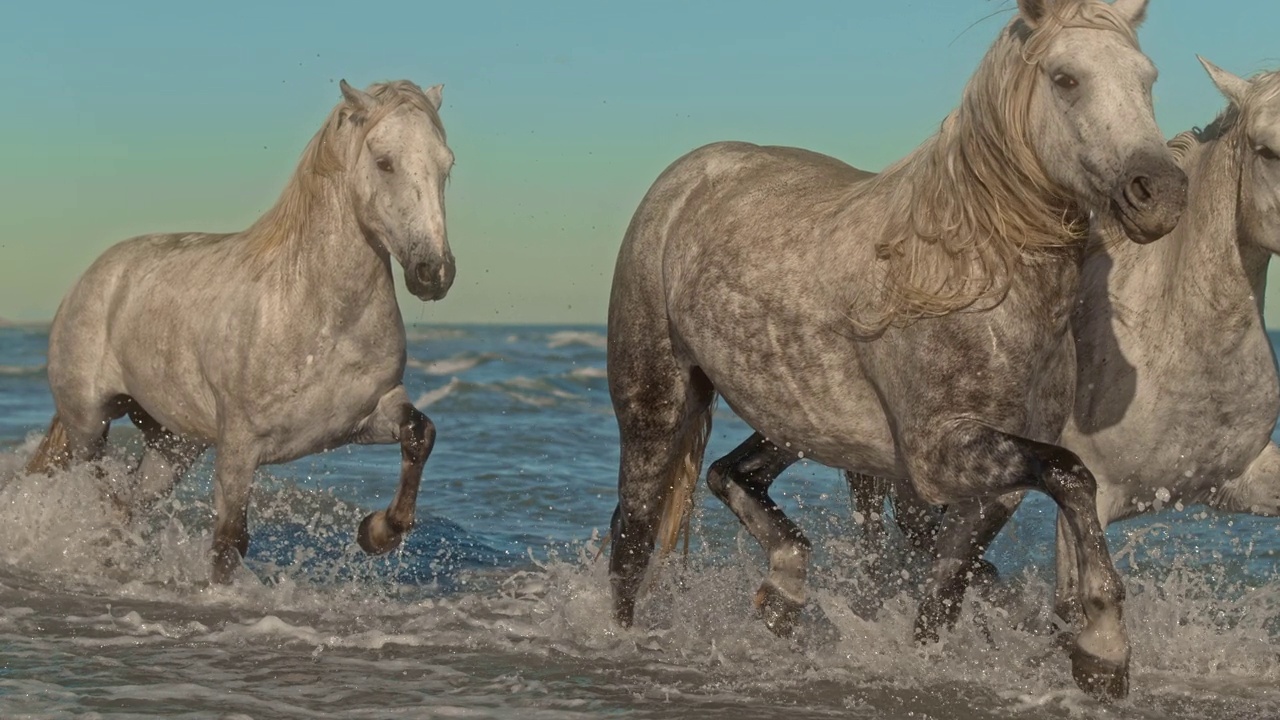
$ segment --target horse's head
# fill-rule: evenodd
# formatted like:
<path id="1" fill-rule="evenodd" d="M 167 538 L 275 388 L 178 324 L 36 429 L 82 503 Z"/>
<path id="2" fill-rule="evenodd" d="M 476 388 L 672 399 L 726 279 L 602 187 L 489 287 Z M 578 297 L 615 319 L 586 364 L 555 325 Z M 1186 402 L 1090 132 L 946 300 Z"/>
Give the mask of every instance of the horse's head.
<path id="1" fill-rule="evenodd" d="M 1240 160 L 1239 219 L 1244 236 L 1273 253 L 1280 253 L 1280 72 L 1265 73 L 1250 79 L 1242 78 L 1219 68 L 1203 58 L 1199 58 L 1215 85 L 1231 104 L 1223 118 L 1235 120 L 1233 128 Z"/>
<path id="2" fill-rule="evenodd" d="M 1158 71 L 1137 45 L 1135 31 L 1145 17 L 1148 0 L 1117 0 L 1109 5 L 1095 0 L 1018 0 L 1019 16 L 1010 26 L 1010 33 L 1021 41 L 1021 60 L 1031 65 L 1026 135 L 1049 180 L 1075 195 L 1084 207 L 1118 221 L 1131 241 L 1150 242 L 1167 234 L 1175 227 L 1187 203 L 1187 177 L 1176 163 L 1154 118 L 1151 92 Z"/>
<path id="3" fill-rule="evenodd" d="M 423 91 L 408 81 L 378 84 L 366 92 L 352 87 L 344 80 L 339 84 L 343 95 L 342 121 L 360 129 L 356 134 L 360 144 L 349 152 L 348 181 L 358 221 L 365 233 L 402 265 L 407 289 L 421 300 L 438 300 L 444 298 L 455 278 L 455 261 L 448 242 L 445 217 L 444 187 L 454 160 L 438 115 L 443 89 L 439 84 Z"/>

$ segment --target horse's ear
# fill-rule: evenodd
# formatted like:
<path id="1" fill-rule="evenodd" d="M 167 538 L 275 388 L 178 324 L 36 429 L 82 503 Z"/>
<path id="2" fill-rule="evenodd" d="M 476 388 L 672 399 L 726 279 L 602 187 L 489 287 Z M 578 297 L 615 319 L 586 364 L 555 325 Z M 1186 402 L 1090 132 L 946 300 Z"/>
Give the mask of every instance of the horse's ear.
<path id="1" fill-rule="evenodd" d="M 424 94 L 435 110 L 439 110 L 442 103 L 442 98 L 443 84 L 437 84 L 427 89 Z"/>
<path id="2" fill-rule="evenodd" d="M 1126 19 L 1131 27 L 1135 29 L 1139 27 L 1146 18 L 1148 4 L 1150 0 L 1114 0 L 1112 7 L 1117 13 Z"/>
<path id="3" fill-rule="evenodd" d="M 1039 25 L 1049 12 L 1049 8 L 1053 0 L 1017 0 L 1018 9 L 1021 17 L 1026 24 L 1033 29 Z"/>
<path id="4" fill-rule="evenodd" d="M 1238 107 L 1242 107 L 1250 87 L 1250 81 L 1240 77 L 1218 67 L 1198 54 L 1197 58 L 1209 75 L 1214 84 L 1227 99 Z"/>
<path id="5" fill-rule="evenodd" d="M 350 85 L 343 78 L 340 82 L 340 89 L 345 100 L 356 112 L 367 112 L 376 106 L 377 100 L 371 95 Z"/>

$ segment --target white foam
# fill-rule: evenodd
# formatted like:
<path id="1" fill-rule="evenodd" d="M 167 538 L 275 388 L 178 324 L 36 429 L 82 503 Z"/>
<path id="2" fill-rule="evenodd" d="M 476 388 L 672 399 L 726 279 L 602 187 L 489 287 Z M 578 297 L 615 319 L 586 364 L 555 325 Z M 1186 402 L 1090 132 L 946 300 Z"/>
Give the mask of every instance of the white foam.
<path id="1" fill-rule="evenodd" d="M 452 375 L 466 372 L 480 365 L 500 358 L 497 354 L 484 353 L 479 355 L 471 354 L 465 354 L 443 359 L 431 361 L 423 361 L 411 358 L 406 362 L 410 366 L 418 369 L 426 374 L 435 376 Z"/>
<path id="2" fill-rule="evenodd" d="M 601 333 L 585 331 L 556 331 L 549 336 L 547 346 L 552 349 L 574 345 L 579 345 L 594 348 L 603 349 L 607 347 L 607 337 Z"/>
<path id="3" fill-rule="evenodd" d="M 458 377 L 452 377 L 449 382 L 442 386 L 425 392 L 418 397 L 414 405 L 420 409 L 424 409 L 433 405 L 453 393 L 461 386 L 462 382 Z"/>
<path id="4" fill-rule="evenodd" d="M 589 366 L 575 368 L 569 372 L 569 376 L 576 378 L 593 379 L 600 379 L 607 378 L 607 369 L 603 367 Z"/>

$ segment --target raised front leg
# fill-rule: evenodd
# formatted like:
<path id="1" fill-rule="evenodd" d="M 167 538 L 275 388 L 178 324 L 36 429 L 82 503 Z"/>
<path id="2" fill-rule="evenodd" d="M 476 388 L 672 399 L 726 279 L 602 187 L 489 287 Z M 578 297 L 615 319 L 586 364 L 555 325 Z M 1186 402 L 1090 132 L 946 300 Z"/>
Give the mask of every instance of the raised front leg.
<path id="1" fill-rule="evenodd" d="M 1124 586 L 1112 562 L 1096 507 L 1096 480 L 1075 454 L 1064 448 L 1003 433 L 984 426 L 964 424 L 932 440 L 927 456 L 913 459 L 914 477 L 921 494 L 937 502 L 954 502 L 1030 489 L 1046 492 L 1057 504 L 1074 536 L 1079 568 L 1081 605 L 1085 623 L 1074 644 L 1071 654 L 1073 675 L 1079 687 L 1102 698 L 1127 696 L 1130 647 L 1122 616 Z"/>
<path id="2" fill-rule="evenodd" d="M 769 486 L 784 470 L 799 458 L 793 451 L 783 450 L 756 433 L 732 452 L 716 461 L 709 468 L 707 481 L 713 493 L 732 510 L 749 533 L 757 540 L 768 556 L 770 573 L 757 592 L 754 601 L 768 627 L 778 635 L 785 636 L 790 633 L 805 601 L 805 581 L 811 545 L 798 526 L 785 515 L 767 493 Z"/>
<path id="3" fill-rule="evenodd" d="M 424 466 L 433 448 L 436 436 L 435 425 L 409 402 L 403 386 L 398 386 L 383 397 L 372 415 L 363 422 L 353 441 L 362 444 L 383 444 L 400 443 L 402 460 L 399 482 L 396 492 L 387 509 L 374 512 L 364 518 L 357 531 L 357 541 L 361 548 L 368 554 L 383 554 L 399 546 L 415 522 L 416 502 Z"/>

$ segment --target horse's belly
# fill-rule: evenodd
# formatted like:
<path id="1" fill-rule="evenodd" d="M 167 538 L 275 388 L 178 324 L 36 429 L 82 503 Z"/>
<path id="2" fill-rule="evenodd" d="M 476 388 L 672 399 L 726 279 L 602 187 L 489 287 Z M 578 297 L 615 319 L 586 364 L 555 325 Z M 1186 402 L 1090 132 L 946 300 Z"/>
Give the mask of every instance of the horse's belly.
<path id="1" fill-rule="evenodd" d="M 814 332 L 789 340 L 774 328 L 738 338 L 733 325 L 698 323 L 705 331 L 694 337 L 682 337 L 695 362 L 708 377 L 724 400 L 741 419 L 778 446 L 792 449 L 800 456 L 834 467 L 887 476 L 900 475 L 895 445 L 883 409 L 869 381 L 861 371 L 855 355 L 845 338 Z"/>

